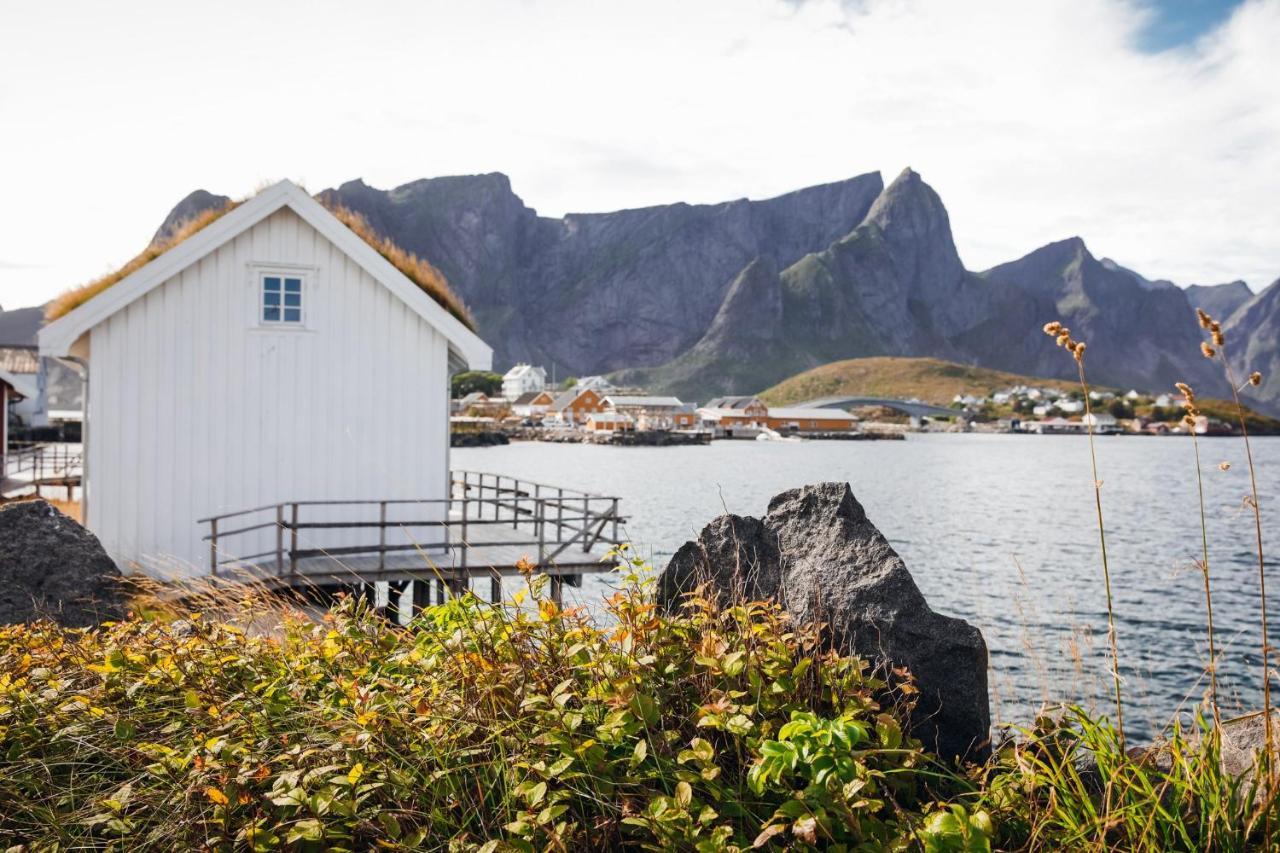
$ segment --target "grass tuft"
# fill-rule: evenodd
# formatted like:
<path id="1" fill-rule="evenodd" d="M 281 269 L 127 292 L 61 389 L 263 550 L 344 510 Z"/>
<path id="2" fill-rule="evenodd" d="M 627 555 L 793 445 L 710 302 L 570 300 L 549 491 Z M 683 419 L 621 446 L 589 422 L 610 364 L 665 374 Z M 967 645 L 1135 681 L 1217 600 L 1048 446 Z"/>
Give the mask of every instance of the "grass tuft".
<path id="1" fill-rule="evenodd" d="M 427 261 L 405 250 L 385 236 L 377 233 L 363 216 L 342 206 L 321 201 L 328 210 L 424 292 L 473 332 L 476 328 L 474 318 L 465 304 L 438 270 Z M 144 250 L 117 270 L 66 291 L 50 302 L 45 311 L 47 323 L 59 319 L 140 269 L 244 203 L 241 199 L 206 210 L 183 222 L 167 237 L 149 244 Z"/>

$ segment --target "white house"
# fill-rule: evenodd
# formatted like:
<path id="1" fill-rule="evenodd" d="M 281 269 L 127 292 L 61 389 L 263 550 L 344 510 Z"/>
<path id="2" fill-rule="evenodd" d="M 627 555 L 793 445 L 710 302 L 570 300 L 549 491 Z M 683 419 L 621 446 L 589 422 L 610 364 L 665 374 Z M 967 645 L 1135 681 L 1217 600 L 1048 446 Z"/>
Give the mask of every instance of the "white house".
<path id="1" fill-rule="evenodd" d="M 611 382 L 601 375 L 593 375 L 579 378 L 573 387 L 578 391 L 593 390 L 602 397 L 616 392 L 617 388 Z"/>
<path id="2" fill-rule="evenodd" d="M 502 396 L 511 401 L 515 401 L 527 393 L 543 391 L 546 387 L 547 381 L 547 371 L 542 367 L 522 363 L 514 366 L 504 374 L 502 384 Z"/>
<path id="3" fill-rule="evenodd" d="M 45 327 L 39 335 L 41 354 L 77 363 L 87 379 L 84 519 L 117 561 L 159 571 L 204 574 L 211 563 L 205 518 L 290 501 L 444 499 L 449 489 L 449 373 L 491 367 L 491 350 L 475 333 L 366 241 L 295 184 L 284 180 L 258 193 Z M 264 530 L 237 539 L 236 549 L 268 552 L 276 547 L 277 525 L 269 518 Z M 301 547 L 312 541 L 325 548 L 343 546 L 318 529 L 300 531 Z M 415 514 L 439 518 L 444 508 L 435 504 L 414 508 Z M 322 506 L 312 517 L 323 522 Z"/>

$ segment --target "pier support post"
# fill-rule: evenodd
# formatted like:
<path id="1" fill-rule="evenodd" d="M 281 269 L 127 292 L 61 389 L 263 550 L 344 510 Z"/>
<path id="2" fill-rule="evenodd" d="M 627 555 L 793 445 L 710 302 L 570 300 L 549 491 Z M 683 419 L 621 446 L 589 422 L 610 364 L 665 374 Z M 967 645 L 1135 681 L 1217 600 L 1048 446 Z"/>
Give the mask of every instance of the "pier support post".
<path id="1" fill-rule="evenodd" d="M 388 586 L 388 600 L 386 610 L 386 617 L 392 624 L 399 625 L 406 621 L 402 616 L 404 609 L 402 603 L 404 594 L 411 581 L 389 581 Z M 412 607 L 407 615 L 412 616 Z"/>
<path id="2" fill-rule="evenodd" d="M 418 578 L 412 581 L 413 615 L 416 616 L 424 609 L 431 605 L 431 580 L 424 578 Z"/>

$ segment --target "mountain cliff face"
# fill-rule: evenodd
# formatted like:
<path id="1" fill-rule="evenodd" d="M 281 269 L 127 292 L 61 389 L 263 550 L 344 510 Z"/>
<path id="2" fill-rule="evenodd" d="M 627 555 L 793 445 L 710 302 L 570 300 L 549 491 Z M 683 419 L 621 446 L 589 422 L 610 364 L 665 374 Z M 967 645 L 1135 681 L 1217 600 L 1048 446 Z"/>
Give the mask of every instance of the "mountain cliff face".
<path id="1" fill-rule="evenodd" d="M 838 359 L 879 355 L 931 356 L 1024 374 L 1071 378 L 1076 365 L 1039 331 L 1048 319 L 1060 319 L 1089 344 L 1090 379 L 1099 384 L 1166 390 L 1175 381 L 1189 381 L 1203 394 L 1224 395 L 1227 385 L 1198 353 L 1199 336 L 1192 305 L 1212 305 L 1254 344 L 1247 354 L 1270 364 L 1280 340 L 1273 331 L 1280 308 L 1275 286 L 1255 298 L 1242 283 L 1184 291 L 1168 282 L 1152 281 L 1107 259 L 1095 259 L 1079 237 L 1052 244 L 979 274 L 965 270 L 953 242 L 948 214 L 939 195 L 909 168 L 887 187 L 876 172 L 762 201 L 740 200 L 711 205 L 676 204 L 610 213 L 541 217 L 518 197 L 503 174 L 425 179 L 384 191 L 354 180 L 319 195 L 363 214 L 375 228 L 438 266 L 474 312 L 499 368 L 521 359 L 544 364 L 562 376 L 616 371 L 621 379 L 700 400 L 714 394 L 755 392 L 799 371 Z M 225 198 L 200 191 L 183 200 L 157 234 Z M 1272 406 L 1280 406 L 1280 388 L 1268 386 Z"/>
<path id="2" fill-rule="evenodd" d="M 1216 285 L 1191 285 L 1184 289 L 1192 307 L 1202 309 L 1216 318 L 1228 319 L 1237 310 L 1254 297 L 1254 293 L 1244 281 L 1237 281 Z"/>
<path id="3" fill-rule="evenodd" d="M 505 175 L 422 180 L 384 193 L 353 181 L 321 195 L 361 213 L 405 248 L 424 256 L 441 269 L 476 314 L 482 334 L 494 347 L 498 365 L 521 360 L 556 364 L 560 375 L 605 372 L 621 368 L 666 363 L 695 344 L 707 331 L 735 277 L 757 257 L 781 267 L 822 248 L 860 223 L 883 188 L 877 173 L 757 202 L 742 200 L 713 205 L 678 204 L 604 214 L 570 214 L 559 220 L 539 217 L 514 194 Z"/>
<path id="4" fill-rule="evenodd" d="M 1237 372 L 1236 379 L 1242 383 L 1250 371 L 1262 372 L 1263 380 L 1261 386 L 1247 388 L 1247 396 L 1265 410 L 1280 413 L 1280 278 L 1262 292 L 1239 307 L 1224 324 L 1227 352 Z"/>

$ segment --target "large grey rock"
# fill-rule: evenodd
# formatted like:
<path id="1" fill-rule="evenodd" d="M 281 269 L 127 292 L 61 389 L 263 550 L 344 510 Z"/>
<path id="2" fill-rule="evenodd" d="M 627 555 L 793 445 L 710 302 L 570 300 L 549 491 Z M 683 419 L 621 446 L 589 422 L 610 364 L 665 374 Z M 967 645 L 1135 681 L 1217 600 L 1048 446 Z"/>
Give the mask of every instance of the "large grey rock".
<path id="1" fill-rule="evenodd" d="M 724 514 L 705 527 L 698 538 L 680 547 L 658 579 L 659 603 L 668 610 L 676 609 L 685 595 L 703 584 L 722 602 L 776 599 L 798 623 L 822 623 L 825 637 L 832 647 L 864 657 L 892 676 L 891 668 L 906 667 L 914 677 L 919 696 L 912 720 L 913 733 L 929 748 L 946 757 L 983 758 L 989 751 L 990 714 L 987 687 L 987 649 L 980 631 L 963 620 L 936 614 L 928 605 L 900 557 L 867 516 L 846 483 L 823 482 L 775 495 L 763 520 Z"/>
<path id="2" fill-rule="evenodd" d="M 0 624 L 10 624 L 48 618 L 70 627 L 88 627 L 108 619 L 118 619 L 124 615 L 124 592 L 119 571 L 93 534 L 43 500 L 11 503 L 0 508 Z"/>

